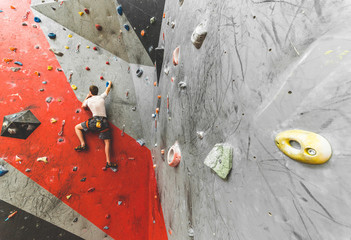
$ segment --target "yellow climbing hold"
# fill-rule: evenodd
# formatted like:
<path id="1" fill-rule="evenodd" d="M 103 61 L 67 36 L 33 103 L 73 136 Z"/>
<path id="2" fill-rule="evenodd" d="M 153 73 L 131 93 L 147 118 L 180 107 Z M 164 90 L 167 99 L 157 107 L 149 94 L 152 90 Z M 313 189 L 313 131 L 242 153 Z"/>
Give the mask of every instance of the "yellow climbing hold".
<path id="1" fill-rule="evenodd" d="M 71 85 L 72 89 L 75 90 L 77 89 L 77 86 L 75 85 Z"/>
<path id="2" fill-rule="evenodd" d="M 323 137 L 315 133 L 302 130 L 289 130 L 280 133 L 276 136 L 275 141 L 277 146 L 284 154 L 293 159 L 297 161 L 309 164 L 322 164 L 328 161 L 332 154 L 332 150 L 330 145 L 328 141 Z"/>
<path id="3" fill-rule="evenodd" d="M 70 194 L 66 196 L 66 198 L 67 200 L 71 198 L 72 194 Z"/>
<path id="4" fill-rule="evenodd" d="M 46 163 L 44 164 L 48 163 L 47 157 L 40 157 L 36 159 L 38 160 L 36 161 L 41 162 L 39 161 Z"/>
<path id="5" fill-rule="evenodd" d="M 86 46 L 87 49 L 91 48 L 89 47 L 91 46 Z"/>
<path id="6" fill-rule="evenodd" d="M 67 46 L 65 46 L 65 49 L 69 49 L 69 47 Z"/>
<path id="7" fill-rule="evenodd" d="M 47 69 L 48 70 L 50 71 L 54 68 L 52 66 L 48 66 Z"/>
<path id="8" fill-rule="evenodd" d="M 58 121 L 54 118 L 51 118 L 50 122 L 52 123 L 56 123 Z"/>
<path id="9" fill-rule="evenodd" d="M 67 36 L 70 38 L 72 38 L 72 35 L 70 34 Z"/>
<path id="10" fill-rule="evenodd" d="M 329 50 L 324 53 L 326 55 L 327 55 L 333 52 L 333 50 Z"/>
<path id="11" fill-rule="evenodd" d="M 85 12 L 78 12 L 81 17 L 84 13 Z"/>

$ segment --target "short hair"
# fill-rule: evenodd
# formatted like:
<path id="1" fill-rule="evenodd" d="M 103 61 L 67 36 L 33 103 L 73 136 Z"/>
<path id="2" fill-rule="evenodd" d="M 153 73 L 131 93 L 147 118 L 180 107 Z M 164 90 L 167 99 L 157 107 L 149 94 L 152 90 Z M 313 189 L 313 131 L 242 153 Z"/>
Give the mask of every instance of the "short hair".
<path id="1" fill-rule="evenodd" d="M 91 85 L 89 89 L 92 95 L 97 95 L 99 90 L 97 86 L 93 85 Z"/>

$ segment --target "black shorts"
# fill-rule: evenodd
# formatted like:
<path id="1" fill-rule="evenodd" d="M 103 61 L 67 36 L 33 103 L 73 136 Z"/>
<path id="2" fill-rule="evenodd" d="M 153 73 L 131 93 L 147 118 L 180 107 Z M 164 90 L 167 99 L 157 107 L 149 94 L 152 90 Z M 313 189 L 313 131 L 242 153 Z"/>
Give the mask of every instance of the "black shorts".
<path id="1" fill-rule="evenodd" d="M 110 129 L 109 124 L 106 117 L 95 116 L 86 121 L 81 123 L 81 125 L 84 131 L 86 132 L 90 130 L 90 131 L 99 133 L 99 138 L 104 140 L 107 139 L 112 139 L 112 134 Z"/>

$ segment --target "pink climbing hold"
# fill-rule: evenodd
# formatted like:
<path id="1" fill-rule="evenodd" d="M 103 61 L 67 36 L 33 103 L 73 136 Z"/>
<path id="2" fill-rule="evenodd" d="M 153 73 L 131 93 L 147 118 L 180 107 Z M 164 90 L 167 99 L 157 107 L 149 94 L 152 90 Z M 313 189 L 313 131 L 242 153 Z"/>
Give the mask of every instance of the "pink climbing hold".
<path id="1" fill-rule="evenodd" d="M 95 25 L 95 26 L 98 31 L 101 31 L 102 30 L 102 26 L 98 24 Z"/>
<path id="2" fill-rule="evenodd" d="M 180 48 L 178 47 L 174 50 L 173 55 L 173 63 L 175 66 L 178 65 L 179 61 L 179 58 Z"/>

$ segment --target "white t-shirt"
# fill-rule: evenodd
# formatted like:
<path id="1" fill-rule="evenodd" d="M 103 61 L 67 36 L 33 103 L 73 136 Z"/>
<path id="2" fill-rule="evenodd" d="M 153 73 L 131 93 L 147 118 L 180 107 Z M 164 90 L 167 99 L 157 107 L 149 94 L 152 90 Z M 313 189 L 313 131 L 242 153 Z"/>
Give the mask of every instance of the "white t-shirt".
<path id="1" fill-rule="evenodd" d="M 106 114 L 105 103 L 105 99 L 107 96 L 106 92 L 102 93 L 104 94 L 93 96 L 89 98 L 83 102 L 83 107 L 89 107 L 93 115 L 94 116 L 98 116 L 107 117 Z"/>

